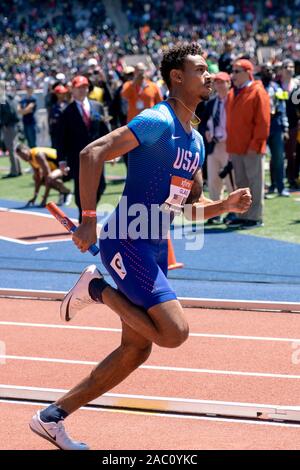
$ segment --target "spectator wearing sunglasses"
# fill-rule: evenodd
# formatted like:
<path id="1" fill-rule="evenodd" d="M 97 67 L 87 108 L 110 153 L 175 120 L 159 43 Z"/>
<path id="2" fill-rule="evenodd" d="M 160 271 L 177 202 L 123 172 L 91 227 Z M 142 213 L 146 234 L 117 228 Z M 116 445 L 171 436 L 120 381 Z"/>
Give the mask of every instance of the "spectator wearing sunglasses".
<path id="1" fill-rule="evenodd" d="M 239 59 L 233 63 L 232 76 L 233 86 L 228 95 L 226 104 L 227 122 L 227 149 L 234 168 L 237 188 L 249 187 L 252 194 L 253 203 L 250 209 L 236 219 L 228 222 L 228 225 L 235 228 L 248 229 L 263 226 L 264 185 L 264 156 L 270 128 L 270 102 L 269 97 L 261 81 L 254 80 L 253 76 L 254 68 L 252 63 L 246 59 Z"/>

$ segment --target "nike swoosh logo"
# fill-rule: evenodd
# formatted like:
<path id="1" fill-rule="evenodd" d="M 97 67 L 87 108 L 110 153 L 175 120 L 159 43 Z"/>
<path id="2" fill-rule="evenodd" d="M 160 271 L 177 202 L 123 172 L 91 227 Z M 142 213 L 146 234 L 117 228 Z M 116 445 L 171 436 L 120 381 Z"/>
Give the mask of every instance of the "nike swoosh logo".
<path id="1" fill-rule="evenodd" d="M 70 301 L 72 296 L 70 296 L 70 297 L 67 304 L 66 311 L 66 320 L 67 322 L 71 320 L 70 316 L 69 315 L 69 307 Z"/>
<path id="2" fill-rule="evenodd" d="M 41 419 L 40 421 L 40 425 L 42 428 L 52 440 L 56 441 L 56 435 L 54 436 L 51 435 L 44 427 L 41 423 Z"/>
<path id="3" fill-rule="evenodd" d="M 174 135 L 171 136 L 172 140 L 173 140 L 181 138 L 180 136 L 172 136 Z"/>

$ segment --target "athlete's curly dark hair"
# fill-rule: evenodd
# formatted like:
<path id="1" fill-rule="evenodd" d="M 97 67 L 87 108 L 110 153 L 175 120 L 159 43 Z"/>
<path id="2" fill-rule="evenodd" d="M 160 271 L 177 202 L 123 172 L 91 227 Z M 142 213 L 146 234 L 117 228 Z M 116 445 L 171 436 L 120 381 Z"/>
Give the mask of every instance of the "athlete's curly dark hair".
<path id="1" fill-rule="evenodd" d="M 203 53 L 202 49 L 200 45 L 196 43 L 178 43 L 163 54 L 163 57 L 160 68 L 161 74 L 163 79 L 170 89 L 171 84 L 170 77 L 170 73 L 172 69 L 183 69 L 185 60 L 188 55 L 202 55 Z"/>

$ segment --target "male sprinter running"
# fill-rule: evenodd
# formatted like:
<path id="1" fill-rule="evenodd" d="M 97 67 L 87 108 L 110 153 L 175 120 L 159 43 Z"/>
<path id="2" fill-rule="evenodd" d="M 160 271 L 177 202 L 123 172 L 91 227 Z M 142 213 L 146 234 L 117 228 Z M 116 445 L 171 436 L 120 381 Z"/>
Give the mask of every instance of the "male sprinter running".
<path id="1" fill-rule="evenodd" d="M 188 323 L 182 308 L 167 280 L 167 239 L 161 225 L 158 238 L 136 239 L 130 236 L 129 223 L 132 219 L 128 218 L 124 236 L 105 238 L 104 233 L 108 226 L 103 228 L 100 241 L 101 257 L 104 265 L 118 286 L 118 291 L 109 285 L 95 266 L 87 267 L 75 285 L 66 296 L 61 305 L 61 316 L 67 322 L 88 305 L 107 304 L 122 320 L 122 336 L 120 346 L 94 368 L 91 374 L 56 402 L 35 415 L 30 422 L 30 429 L 62 449 L 88 449 L 87 445 L 70 440 L 64 428 L 63 420 L 70 414 L 116 386 L 145 361 L 150 355 L 153 342 L 162 347 L 173 348 L 180 346 L 188 337 Z M 179 44 L 165 53 L 161 65 L 162 75 L 170 91 L 170 98 L 139 114 L 128 125 L 116 130 L 87 146 L 80 154 L 80 191 L 83 210 L 83 221 L 73 236 L 73 242 L 84 253 L 91 244 L 96 242 L 96 193 L 104 161 L 111 160 L 120 155 L 129 153 L 128 175 L 123 195 L 127 197 L 128 208 L 137 203 L 141 203 L 150 215 L 151 204 L 161 207 L 167 201 L 172 206 L 172 200 L 180 201 L 180 191 L 176 194 L 176 187 L 192 188 L 187 202 L 197 202 L 202 192 L 201 166 L 204 158 L 204 148 L 202 138 L 192 127 L 190 122 L 198 103 L 202 100 L 207 100 L 212 90 L 210 75 L 200 47 L 196 44 L 185 45 Z M 209 202 L 204 210 L 204 217 L 209 218 L 228 212 L 245 212 L 252 202 L 249 189 L 241 189 L 231 194 L 225 201 Z M 117 221 L 117 227 L 121 226 L 121 202 L 112 217 Z"/>

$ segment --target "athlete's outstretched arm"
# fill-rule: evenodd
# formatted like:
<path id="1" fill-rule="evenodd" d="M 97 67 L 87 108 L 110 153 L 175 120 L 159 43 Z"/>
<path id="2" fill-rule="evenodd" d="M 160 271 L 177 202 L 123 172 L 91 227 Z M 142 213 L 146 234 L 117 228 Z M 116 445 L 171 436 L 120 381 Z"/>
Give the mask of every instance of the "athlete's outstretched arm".
<path id="1" fill-rule="evenodd" d="M 251 194 L 249 188 L 242 188 L 230 193 L 227 199 L 215 201 L 205 197 L 203 193 L 203 188 L 202 171 L 198 170 L 194 177 L 194 180 L 190 195 L 185 205 L 192 204 L 192 208 L 189 210 L 185 210 L 185 217 L 189 220 L 206 220 L 220 215 L 227 212 L 233 212 L 242 213 L 247 211 L 251 205 L 252 201 Z"/>
<path id="2" fill-rule="evenodd" d="M 187 198 L 185 211 L 184 213 L 186 218 L 190 220 L 201 220 L 212 217 L 214 217 L 209 214 L 213 212 L 218 212 L 217 216 L 218 215 L 224 212 L 223 201 L 219 201 L 215 202 L 205 197 L 203 193 L 203 182 L 202 171 L 200 168 L 195 174 L 193 178 L 193 184 L 188 198 Z"/>

